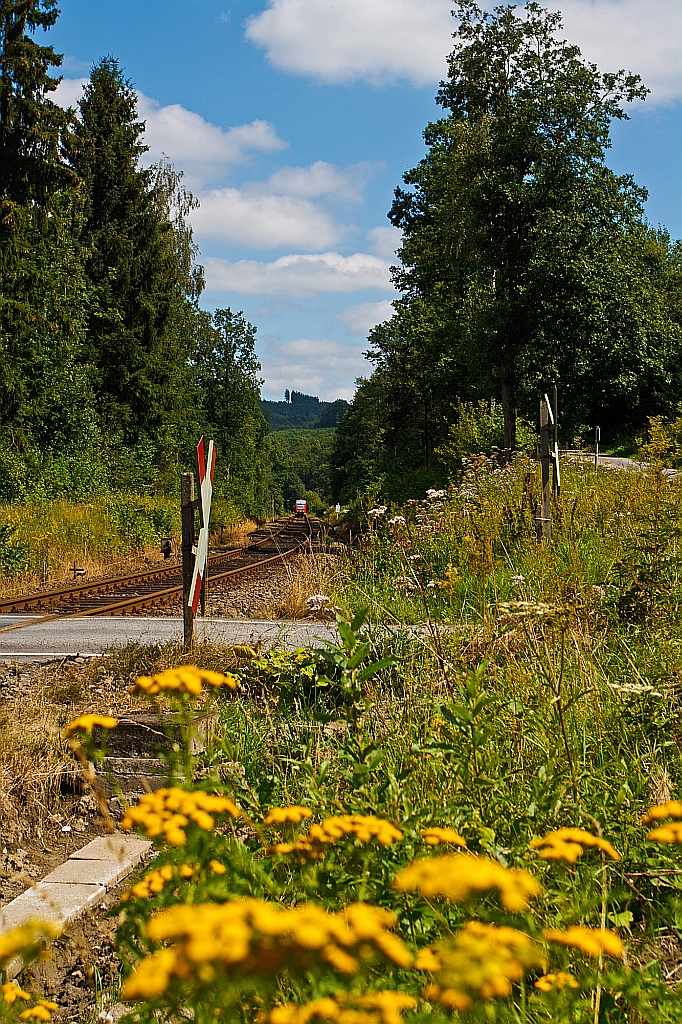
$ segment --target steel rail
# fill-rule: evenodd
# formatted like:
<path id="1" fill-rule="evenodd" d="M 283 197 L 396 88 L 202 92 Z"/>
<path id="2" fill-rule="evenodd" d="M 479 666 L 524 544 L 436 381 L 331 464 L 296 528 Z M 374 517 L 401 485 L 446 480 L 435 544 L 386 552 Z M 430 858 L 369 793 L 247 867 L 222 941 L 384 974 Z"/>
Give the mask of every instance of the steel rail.
<path id="1" fill-rule="evenodd" d="M 75 612 L 53 612 L 37 619 L 2 627 L 1 632 L 38 624 L 42 622 L 83 617 L 109 617 L 117 615 L 124 616 L 130 612 L 147 607 L 162 606 L 182 597 L 183 586 L 180 582 L 171 586 L 141 594 L 137 594 L 103 605 L 97 602 L 88 608 L 82 608 Z M 306 535 L 291 546 L 265 558 L 260 558 L 248 564 L 225 570 L 211 573 L 208 579 L 210 583 L 247 576 L 256 573 L 265 567 L 284 562 L 296 554 L 313 539 L 313 526 L 307 516 L 305 521 Z M 275 540 L 280 535 L 298 524 L 289 518 L 281 528 L 250 547 L 255 549 Z M 129 577 L 117 579 L 119 587 L 125 579 L 136 578 L 136 573 Z M 247 548 L 238 550 L 237 554 L 248 552 Z M 66 594 L 77 596 L 67 589 Z M 318 534 L 321 529 L 316 525 Z"/>
<path id="2" fill-rule="evenodd" d="M 19 613 L 38 607 L 57 603 L 61 599 L 105 593 L 175 576 L 180 578 L 182 570 L 181 562 L 175 560 L 172 564 L 157 568 L 144 569 L 123 575 L 53 588 L 11 598 L 0 599 L 0 613 Z M 234 560 L 249 552 L 264 546 L 292 526 L 292 520 L 289 516 L 275 531 L 269 531 L 267 535 L 243 548 L 238 548 L 209 557 L 209 568 Z"/>

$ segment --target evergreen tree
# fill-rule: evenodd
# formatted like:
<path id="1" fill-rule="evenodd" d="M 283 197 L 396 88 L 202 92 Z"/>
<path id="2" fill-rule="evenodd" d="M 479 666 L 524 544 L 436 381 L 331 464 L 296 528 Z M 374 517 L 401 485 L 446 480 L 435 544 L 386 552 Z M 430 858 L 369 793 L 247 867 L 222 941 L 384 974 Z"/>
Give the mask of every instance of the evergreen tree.
<path id="1" fill-rule="evenodd" d="M 69 145 L 70 163 L 83 180 L 86 194 L 85 216 L 81 241 L 91 251 L 85 267 L 92 290 L 85 359 L 95 367 L 98 407 L 107 433 L 131 445 L 148 436 L 160 444 L 165 426 L 177 411 L 178 397 L 186 380 L 187 340 L 193 330 L 179 332 L 195 315 L 194 302 L 202 286 L 201 271 L 194 267 L 191 233 L 185 219 L 193 199 L 179 186 L 179 177 L 167 166 L 143 169 L 139 161 L 146 148 L 140 140 L 145 126 L 137 119 L 136 94 L 114 58 L 105 58 L 94 68 L 80 104 L 80 120 L 73 128 Z"/>
<path id="2" fill-rule="evenodd" d="M 91 420 L 74 415 L 72 403 L 76 397 L 79 412 L 92 406 L 89 378 L 76 367 L 85 327 L 83 312 L 86 293 L 80 248 L 74 241 L 82 206 L 76 179 L 61 159 L 61 146 L 71 115 L 49 100 L 60 79 L 48 75 L 48 69 L 62 62 L 51 46 L 41 46 L 31 37 L 38 28 L 50 29 L 58 15 L 55 0 L 0 0 L 0 449 L 0 491 L 7 497 L 17 496 L 15 470 L 5 471 L 4 467 L 16 465 L 16 459 L 36 459 L 35 447 L 64 446 L 91 436 Z"/>

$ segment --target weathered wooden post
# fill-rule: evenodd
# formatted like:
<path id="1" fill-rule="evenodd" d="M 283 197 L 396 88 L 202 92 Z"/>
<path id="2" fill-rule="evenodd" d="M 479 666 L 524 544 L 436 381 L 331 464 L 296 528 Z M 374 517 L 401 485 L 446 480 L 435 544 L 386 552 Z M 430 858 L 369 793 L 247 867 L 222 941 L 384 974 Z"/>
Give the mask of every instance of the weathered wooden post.
<path id="1" fill-rule="evenodd" d="M 541 460 L 542 486 L 542 500 L 541 505 L 542 515 L 543 537 L 546 544 L 551 540 L 550 499 L 550 460 L 549 437 L 549 403 L 544 397 L 540 403 Z"/>
<path id="2" fill-rule="evenodd" d="M 181 511 L 182 533 L 182 564 L 184 643 L 187 648 L 193 644 L 194 624 L 194 613 L 190 603 L 190 597 L 194 567 L 194 558 L 193 554 L 195 527 L 194 473 L 181 473 Z"/>

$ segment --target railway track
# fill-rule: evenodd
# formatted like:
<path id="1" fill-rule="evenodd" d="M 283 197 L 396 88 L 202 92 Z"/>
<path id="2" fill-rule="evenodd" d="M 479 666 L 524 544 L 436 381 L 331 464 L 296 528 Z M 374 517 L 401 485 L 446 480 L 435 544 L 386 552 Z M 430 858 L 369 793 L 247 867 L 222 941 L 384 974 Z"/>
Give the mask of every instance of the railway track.
<path id="1" fill-rule="evenodd" d="M 180 560 L 159 567 L 88 582 L 71 584 L 0 601 L 0 614 L 19 614 L 43 612 L 45 618 L 59 618 L 134 614 L 148 608 L 165 606 L 182 600 L 182 568 Z M 267 567 L 282 563 L 319 538 L 323 530 L 322 522 L 316 519 L 288 517 L 271 522 L 251 535 L 252 541 L 247 547 L 213 554 L 208 558 L 208 584 L 245 578 Z"/>

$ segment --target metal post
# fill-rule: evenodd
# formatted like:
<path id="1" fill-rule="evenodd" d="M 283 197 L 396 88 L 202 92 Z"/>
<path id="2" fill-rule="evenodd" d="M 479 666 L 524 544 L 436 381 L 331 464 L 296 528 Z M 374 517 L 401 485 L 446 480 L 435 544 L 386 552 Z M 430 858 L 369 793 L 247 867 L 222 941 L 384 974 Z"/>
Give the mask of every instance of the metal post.
<path id="1" fill-rule="evenodd" d="M 181 473 L 181 480 L 182 560 L 184 643 L 187 648 L 193 644 L 194 623 L 194 617 L 192 609 L 189 603 L 194 565 L 193 551 L 195 530 L 194 473 Z"/>
<path id="2" fill-rule="evenodd" d="M 554 460 L 553 483 L 553 490 L 557 497 L 560 493 L 560 479 L 558 437 L 558 389 L 556 384 L 554 385 L 553 404 L 554 434 Z"/>
<path id="3" fill-rule="evenodd" d="M 542 501 L 541 506 L 542 514 L 543 537 L 546 544 L 551 538 L 550 503 L 550 477 L 549 466 L 550 462 L 549 441 L 549 407 L 546 400 L 542 399 L 540 403 L 541 458 L 542 486 Z"/>
<path id="4" fill-rule="evenodd" d="M 599 457 L 600 429 L 600 428 L 598 425 L 595 429 L 595 471 L 598 467 Z"/>

